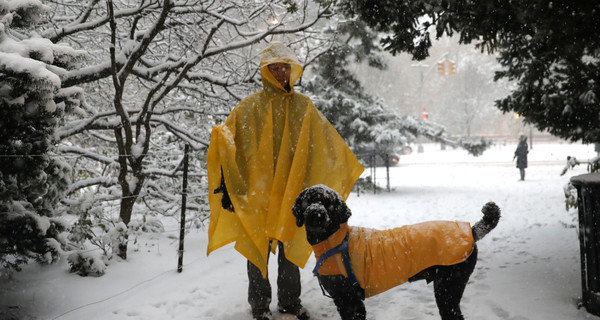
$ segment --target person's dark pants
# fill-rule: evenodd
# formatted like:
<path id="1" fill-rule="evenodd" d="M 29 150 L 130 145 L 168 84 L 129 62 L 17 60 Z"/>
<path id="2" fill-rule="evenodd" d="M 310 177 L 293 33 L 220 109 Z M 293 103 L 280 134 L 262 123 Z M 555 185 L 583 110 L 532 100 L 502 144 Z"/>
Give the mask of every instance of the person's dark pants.
<path id="1" fill-rule="evenodd" d="M 519 168 L 520 172 L 521 181 L 522 180 L 526 179 L 525 178 L 525 168 Z"/>
<path id="2" fill-rule="evenodd" d="M 301 306 L 300 296 L 301 292 L 300 275 L 299 268 L 285 257 L 283 245 L 278 241 L 278 264 L 277 293 L 279 309 L 290 311 L 298 310 Z M 247 263 L 247 269 L 249 281 L 248 296 L 248 301 L 252 309 L 253 314 L 259 314 L 263 312 L 269 311 L 269 305 L 271 301 L 271 288 L 268 276 L 264 279 L 259 269 L 249 261 Z"/>

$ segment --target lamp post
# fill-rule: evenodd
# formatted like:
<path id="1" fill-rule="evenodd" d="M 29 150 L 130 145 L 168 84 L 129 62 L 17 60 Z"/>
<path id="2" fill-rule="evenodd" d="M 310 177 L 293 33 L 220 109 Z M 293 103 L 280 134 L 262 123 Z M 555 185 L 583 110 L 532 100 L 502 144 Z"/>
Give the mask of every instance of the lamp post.
<path id="1" fill-rule="evenodd" d="M 417 62 L 419 63 L 412 64 L 411 67 L 418 68 L 419 68 L 420 78 L 418 93 L 418 104 L 416 113 L 417 117 L 419 114 L 419 110 L 423 109 L 422 100 L 422 91 L 424 84 L 424 77 L 425 77 L 423 68 L 424 69 L 429 67 L 429 65 L 421 62 Z"/>
<path id="2" fill-rule="evenodd" d="M 421 62 L 417 62 L 419 63 L 411 64 L 411 67 L 419 69 L 420 79 L 418 93 L 418 105 L 416 109 L 416 116 L 419 117 L 419 116 L 424 120 L 428 120 L 429 115 L 428 114 L 425 107 L 423 105 L 422 96 L 422 92 L 424 85 L 424 80 L 425 78 L 433 68 L 426 64 Z M 438 71 L 441 75 L 453 75 L 456 71 L 456 65 L 455 61 L 447 59 L 446 57 L 449 53 L 444 53 L 440 58 L 437 63 Z M 423 152 L 423 148 L 422 144 L 418 144 L 418 151 L 419 153 Z M 426 73 L 423 71 L 427 71 Z"/>
<path id="3" fill-rule="evenodd" d="M 410 66 L 413 67 L 419 68 L 420 76 L 420 82 L 418 92 L 418 103 L 416 115 L 418 118 L 419 114 L 419 110 L 424 109 L 422 105 L 422 91 L 424 84 L 424 68 L 429 68 L 429 66 L 430 65 L 419 62 Z M 418 144 L 417 150 L 420 154 L 421 153 L 425 150 L 424 149 L 421 143 Z"/>
<path id="4" fill-rule="evenodd" d="M 532 124 L 529 124 L 529 133 L 530 137 L 529 141 L 530 141 L 529 145 L 529 149 L 532 150 L 533 148 L 532 131 Z"/>

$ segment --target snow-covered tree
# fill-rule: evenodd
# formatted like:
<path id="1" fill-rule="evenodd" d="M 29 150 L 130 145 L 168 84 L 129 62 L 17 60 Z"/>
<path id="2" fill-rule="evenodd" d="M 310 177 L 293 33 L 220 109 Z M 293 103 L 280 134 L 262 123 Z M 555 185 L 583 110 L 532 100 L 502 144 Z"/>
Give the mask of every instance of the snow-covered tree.
<path id="1" fill-rule="evenodd" d="M 51 263 L 59 257 L 65 242 L 61 232 L 65 230 L 66 225 L 59 217 L 55 209 L 70 183 L 71 167 L 55 154 L 56 135 L 55 130 L 65 110 L 77 107 L 82 92 L 76 88 L 62 89 L 59 74 L 78 68 L 82 53 L 64 45 L 55 44 L 32 31 L 40 21 L 40 14 L 49 8 L 36 0 L 23 1 L 9 0 L 0 2 L 0 194 L 0 268 L 20 270 L 19 265 L 33 259 L 41 263 Z"/>
<path id="2" fill-rule="evenodd" d="M 455 128 L 453 133 L 468 136 L 475 132 L 480 132 L 485 129 L 488 133 L 494 133 L 494 130 L 501 130 L 493 120 L 501 116 L 502 112 L 494 107 L 494 101 L 508 94 L 511 88 L 511 84 L 505 81 L 494 81 L 493 76 L 500 66 L 491 58 L 470 47 L 461 47 L 461 50 L 455 50 L 440 62 L 445 63 L 451 60 L 454 64 L 454 72 L 450 74 L 438 75 L 439 80 L 436 84 L 436 103 L 429 108 L 430 113 L 435 114 L 433 121 L 439 121 L 449 128 Z"/>
<path id="3" fill-rule="evenodd" d="M 144 229 L 148 220 L 132 220 L 134 211 L 175 216 L 181 207 L 180 191 L 184 144 L 189 144 L 194 151 L 190 163 L 187 209 L 198 223 L 208 217 L 203 155 L 209 140 L 210 129 L 224 117 L 237 101 L 260 85 L 257 63 L 259 54 L 266 42 L 274 38 L 287 41 L 306 62 L 326 48 L 326 39 L 310 29 L 321 19 L 329 15 L 327 4 L 301 3 L 285 0 L 268 2 L 241 0 L 213 1 L 146 0 L 138 1 L 113 0 L 101 1 L 60 0 L 49 3 L 47 23 L 37 33 L 53 42 L 64 41 L 88 53 L 83 68 L 60 73 L 63 87 L 80 86 L 85 88 L 86 99 L 83 104 L 67 113 L 55 135 L 62 141 L 59 151 L 70 159 L 75 169 L 74 183 L 69 187 L 69 199 L 64 199 L 71 213 L 81 215 L 81 220 L 75 227 L 73 239 L 81 242 L 89 240 L 107 249 L 119 243 L 114 252 L 126 259 L 128 234 L 136 228 Z M 95 230 L 87 227 L 101 224 L 106 230 Z M 113 235 L 113 239 L 105 239 L 107 234 Z"/>
<path id="4" fill-rule="evenodd" d="M 316 75 L 306 87 L 312 94 L 316 106 L 330 121 L 358 156 L 379 154 L 385 161 L 398 148 L 414 141 L 417 136 L 422 136 L 451 145 L 463 147 L 475 155 L 480 155 L 491 143 L 481 139 L 462 138 L 458 139 L 449 136 L 444 127 L 430 121 L 424 121 L 408 115 L 401 116 L 397 114 L 382 101 L 368 94 L 355 74 L 347 68 L 352 63 L 366 62 L 372 68 L 385 69 L 387 65 L 377 53 L 381 51 L 378 42 L 378 35 L 369 29 L 363 21 L 348 19 L 339 19 L 338 23 L 331 29 L 324 31 L 335 35 L 335 39 L 330 50 L 319 57 L 313 70 Z"/>
<path id="5" fill-rule="evenodd" d="M 354 151 L 358 152 L 368 145 L 372 148 L 374 137 L 372 133 L 372 128 L 386 123 L 392 115 L 382 104 L 366 93 L 360 81 L 349 68 L 352 62 L 361 62 L 365 61 L 374 68 L 385 69 L 385 62 L 376 54 L 379 50 L 375 42 L 377 35 L 369 30 L 363 23 L 351 21 L 340 20 L 330 28 L 326 29 L 326 33 L 335 35 L 335 40 L 329 50 L 325 52 L 319 57 L 311 70 L 315 75 L 306 85 L 307 90 L 311 93 L 316 106 L 330 121 L 336 129 Z"/>
<path id="6" fill-rule="evenodd" d="M 600 130 L 597 106 L 600 93 L 600 53 L 600 42 L 597 35 L 600 28 L 600 4 L 596 1 L 449 1 L 427 0 L 420 1 L 350 0 L 339 0 L 346 14 L 366 22 L 371 27 L 386 34 L 382 41 L 383 46 L 392 53 L 405 52 L 412 54 L 415 59 L 420 60 L 428 57 L 432 37 L 457 34 L 461 43 L 475 43 L 482 51 L 498 53 L 503 70 L 497 72 L 495 77 L 515 81 L 517 86 L 509 95 L 497 101 L 496 105 L 502 112 L 517 112 L 540 130 L 547 130 L 552 134 L 565 139 L 594 143 L 600 141 Z M 432 33 L 431 26 L 436 29 Z"/>

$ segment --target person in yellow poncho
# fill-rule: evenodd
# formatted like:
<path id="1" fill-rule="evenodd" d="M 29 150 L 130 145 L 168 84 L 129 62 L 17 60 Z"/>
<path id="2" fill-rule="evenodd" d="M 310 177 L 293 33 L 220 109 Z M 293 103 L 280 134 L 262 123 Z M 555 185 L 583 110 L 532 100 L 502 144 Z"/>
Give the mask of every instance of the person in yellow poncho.
<path id="1" fill-rule="evenodd" d="M 310 98 L 294 91 L 293 86 L 304 71 L 293 52 L 281 42 L 273 41 L 263 50 L 260 67 L 264 89 L 243 99 L 233 110 L 224 124 L 213 128 L 207 159 L 209 198 L 211 213 L 207 254 L 231 242 L 235 242 L 235 249 L 248 259 L 247 263 L 249 282 L 248 298 L 254 319 L 272 319 L 269 307 L 271 299 L 271 289 L 267 274 L 268 252 L 278 250 L 278 307 L 280 312 L 295 314 L 298 319 L 309 319 L 308 311 L 302 307 L 300 299 L 300 277 L 298 267 L 304 267 L 313 250 L 306 240 L 305 228 L 297 228 L 291 209 L 298 194 L 305 188 L 318 184 L 324 184 L 337 191 L 346 200 L 353 185 L 364 169 L 340 136 L 323 115 L 316 110 Z"/>

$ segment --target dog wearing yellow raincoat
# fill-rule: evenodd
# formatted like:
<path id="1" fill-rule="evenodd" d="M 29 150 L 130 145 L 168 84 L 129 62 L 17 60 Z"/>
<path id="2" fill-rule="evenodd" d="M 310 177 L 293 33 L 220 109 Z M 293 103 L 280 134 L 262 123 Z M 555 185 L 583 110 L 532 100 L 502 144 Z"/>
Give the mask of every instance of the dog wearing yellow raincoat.
<path id="1" fill-rule="evenodd" d="M 308 241 L 313 247 L 317 263 L 313 272 L 318 278 L 323 290 L 331 296 L 343 320 L 364 320 L 366 315 L 363 299 L 378 294 L 408 281 L 425 280 L 434 282 L 434 293 L 442 320 L 459 320 L 464 319 L 460 309 L 460 301 L 467 283 L 477 261 L 477 248 L 475 242 L 490 232 L 498 223 L 500 216 L 500 210 L 493 201 L 485 204 L 482 210 L 484 217 L 472 227 L 468 222 L 442 221 L 432 221 L 386 230 L 379 230 L 348 226 L 347 221 L 351 215 L 351 211 L 337 192 L 324 185 L 318 185 L 303 190 L 295 201 L 292 211 L 296 219 L 297 227 L 305 226 Z"/>

